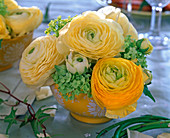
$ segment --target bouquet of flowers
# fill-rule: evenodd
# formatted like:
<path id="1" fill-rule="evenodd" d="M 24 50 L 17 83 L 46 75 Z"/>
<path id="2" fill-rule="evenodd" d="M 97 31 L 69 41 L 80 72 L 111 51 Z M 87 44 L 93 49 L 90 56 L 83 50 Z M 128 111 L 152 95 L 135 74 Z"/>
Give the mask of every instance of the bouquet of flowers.
<path id="1" fill-rule="evenodd" d="M 137 101 L 143 93 L 154 100 L 147 86 L 151 83 L 152 77 L 151 71 L 147 70 L 146 56 L 152 52 L 153 48 L 150 42 L 146 38 L 142 39 L 138 39 L 138 34 L 136 30 L 119 8 L 116 8 L 111 6 L 107 6 L 96 11 L 87 11 L 77 16 L 62 20 L 60 16 L 56 20 L 52 20 L 49 24 L 49 28 L 44 32 L 48 35 L 35 39 L 25 50 L 22 55 L 19 68 L 23 82 L 29 86 L 36 88 L 45 85 L 51 85 L 55 83 L 58 85 L 58 89 L 66 101 L 67 100 L 74 100 L 75 96 L 82 93 L 87 94 L 88 97 L 92 97 L 99 107 L 106 110 L 105 116 L 111 118 L 122 118 L 136 110 Z"/>

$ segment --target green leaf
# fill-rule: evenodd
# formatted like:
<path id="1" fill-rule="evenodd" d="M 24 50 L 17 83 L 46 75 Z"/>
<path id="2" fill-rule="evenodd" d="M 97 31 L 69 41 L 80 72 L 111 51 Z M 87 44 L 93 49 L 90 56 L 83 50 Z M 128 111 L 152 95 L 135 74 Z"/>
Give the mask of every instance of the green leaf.
<path id="1" fill-rule="evenodd" d="M 16 114 L 17 109 L 15 110 L 14 110 L 13 106 L 11 109 L 11 113 L 7 116 L 5 117 L 4 122 L 8 122 L 9 123 L 7 129 L 6 128 L 6 133 L 7 135 L 10 128 L 12 125 L 13 124 L 17 124 L 16 117 L 15 112 Z"/>
<path id="2" fill-rule="evenodd" d="M 144 40 L 145 39 L 140 39 L 136 42 L 137 48 L 140 48 L 142 43 Z"/>
<path id="3" fill-rule="evenodd" d="M 21 123 L 19 127 L 23 127 L 24 126 L 30 122 L 31 122 L 31 116 L 25 115 L 24 120 L 25 121 Z M 30 120 L 30 121 L 29 122 L 29 120 Z"/>
<path id="4" fill-rule="evenodd" d="M 55 108 L 49 108 L 41 109 L 45 107 L 46 106 L 41 106 L 36 113 L 35 116 L 37 119 L 40 119 L 44 117 L 50 117 L 50 114 L 44 113 L 44 111 L 48 110 L 52 110 L 53 109 L 58 110 Z"/>
<path id="5" fill-rule="evenodd" d="M 40 125 L 44 123 L 48 118 L 49 120 L 49 117 L 44 117 L 44 118 L 40 120 Z"/>
<path id="6" fill-rule="evenodd" d="M 0 50 L 1 48 L 1 44 L 3 40 L 4 39 L 0 39 Z"/>
<path id="7" fill-rule="evenodd" d="M 27 103 L 28 101 L 28 99 L 26 99 L 30 96 L 28 95 L 27 95 L 24 100 L 24 103 Z"/>
<path id="8" fill-rule="evenodd" d="M 44 104 L 43 106 L 41 106 L 35 114 L 35 117 L 38 118 L 39 118 L 39 117 L 43 112 L 42 108 L 46 107 L 45 106 Z"/>
<path id="9" fill-rule="evenodd" d="M 32 129 L 36 137 L 37 137 L 37 134 L 40 134 L 39 130 L 39 126 L 38 128 L 39 124 L 38 120 L 33 120 L 29 123 L 31 123 Z"/>
<path id="10" fill-rule="evenodd" d="M 18 102 L 17 100 L 15 104 L 18 105 L 19 104 L 19 100 Z"/>
<path id="11" fill-rule="evenodd" d="M 140 49 L 140 50 L 143 54 L 147 53 L 145 52 L 148 51 L 149 47 L 145 49 Z"/>
<path id="12" fill-rule="evenodd" d="M 155 103 L 155 100 L 148 88 L 147 85 L 144 85 L 144 89 L 143 92 L 145 95 L 146 96 L 147 96 L 153 100 Z"/>
<path id="13" fill-rule="evenodd" d="M 0 98 L 0 106 L 4 101 L 4 100 Z"/>

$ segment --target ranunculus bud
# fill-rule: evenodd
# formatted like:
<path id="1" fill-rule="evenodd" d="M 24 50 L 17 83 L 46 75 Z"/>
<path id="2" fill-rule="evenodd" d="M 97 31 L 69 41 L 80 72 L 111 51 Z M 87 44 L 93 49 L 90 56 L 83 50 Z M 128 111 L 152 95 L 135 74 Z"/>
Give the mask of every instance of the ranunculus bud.
<path id="1" fill-rule="evenodd" d="M 143 76 L 145 85 L 149 84 L 152 80 L 152 75 L 151 71 L 147 70 L 148 69 L 143 69 Z"/>
<path id="2" fill-rule="evenodd" d="M 149 54 L 152 53 L 153 49 L 153 47 L 149 40 L 146 38 L 145 37 L 141 44 L 141 49 L 145 49 L 143 50 L 147 49 L 145 52 L 145 54 Z"/>
<path id="3" fill-rule="evenodd" d="M 80 54 L 72 52 L 70 52 L 70 53 L 66 59 L 66 64 L 67 70 L 74 74 L 77 72 L 80 74 L 81 74 L 86 70 L 84 69 L 89 67 L 89 66 L 87 58 L 83 56 Z"/>

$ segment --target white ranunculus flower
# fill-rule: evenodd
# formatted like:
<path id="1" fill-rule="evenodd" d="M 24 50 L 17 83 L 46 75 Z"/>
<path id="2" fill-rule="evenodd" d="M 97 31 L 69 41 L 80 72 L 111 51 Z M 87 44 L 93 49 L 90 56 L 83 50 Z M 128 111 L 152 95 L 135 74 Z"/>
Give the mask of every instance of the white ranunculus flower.
<path id="1" fill-rule="evenodd" d="M 66 66 L 68 71 L 74 74 L 77 72 L 80 74 L 81 74 L 86 70 L 84 69 L 89 67 L 89 66 L 87 58 L 81 55 L 82 54 L 74 53 L 72 50 L 66 59 Z"/>

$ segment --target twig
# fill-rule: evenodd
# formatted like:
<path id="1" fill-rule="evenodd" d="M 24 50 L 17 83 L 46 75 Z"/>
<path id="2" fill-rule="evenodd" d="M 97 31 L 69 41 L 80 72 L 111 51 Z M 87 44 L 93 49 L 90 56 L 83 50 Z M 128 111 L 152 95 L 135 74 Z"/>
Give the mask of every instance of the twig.
<path id="1" fill-rule="evenodd" d="M 15 105 L 11 105 L 6 102 L 3 103 L 5 104 L 12 107 L 19 105 L 21 103 L 26 105 L 29 113 L 31 116 L 31 118 L 26 121 L 34 120 L 38 120 L 39 123 L 41 121 L 35 117 L 35 113 L 36 115 L 35 111 L 31 105 L 32 104 L 30 104 L 26 102 L 21 100 L 12 94 L 8 87 L 4 84 L 1 82 L 0 83 L 6 90 L 7 91 L 3 90 L 0 89 L 0 92 L 10 95 L 11 97 L 18 101 Z M 46 133 L 46 128 L 43 123 L 42 125 L 41 123 L 41 125 L 43 132 L 44 136 L 46 137 L 47 136 Z M 15 118 L 17 121 L 24 122 L 24 120 L 20 120 Z"/>

